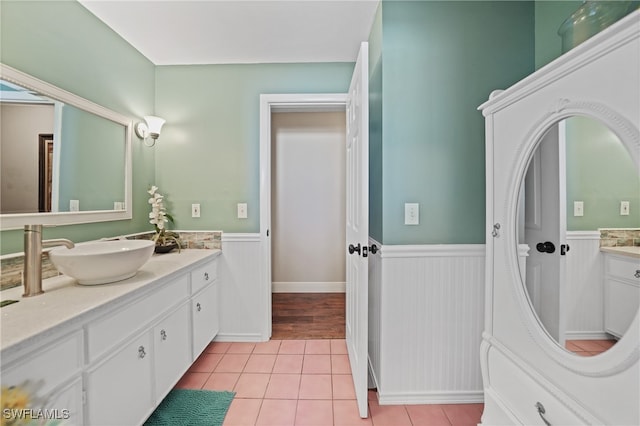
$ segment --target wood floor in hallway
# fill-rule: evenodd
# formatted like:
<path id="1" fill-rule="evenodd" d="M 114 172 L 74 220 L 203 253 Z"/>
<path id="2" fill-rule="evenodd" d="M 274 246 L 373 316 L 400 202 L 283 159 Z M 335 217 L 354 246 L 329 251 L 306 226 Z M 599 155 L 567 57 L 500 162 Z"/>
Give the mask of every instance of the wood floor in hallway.
<path id="1" fill-rule="evenodd" d="M 345 293 L 272 293 L 272 339 L 345 339 Z"/>

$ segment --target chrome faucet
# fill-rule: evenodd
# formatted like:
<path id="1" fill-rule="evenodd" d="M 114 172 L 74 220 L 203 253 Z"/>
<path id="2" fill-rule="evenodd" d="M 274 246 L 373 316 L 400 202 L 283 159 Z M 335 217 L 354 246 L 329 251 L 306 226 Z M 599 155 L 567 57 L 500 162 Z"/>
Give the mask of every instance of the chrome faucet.
<path id="1" fill-rule="evenodd" d="M 23 297 L 35 296 L 44 293 L 42 289 L 42 248 L 63 245 L 69 248 L 74 248 L 74 243 L 67 239 L 58 239 L 42 240 L 42 231 L 43 225 L 24 225 L 24 261 L 23 280 L 24 292 Z"/>

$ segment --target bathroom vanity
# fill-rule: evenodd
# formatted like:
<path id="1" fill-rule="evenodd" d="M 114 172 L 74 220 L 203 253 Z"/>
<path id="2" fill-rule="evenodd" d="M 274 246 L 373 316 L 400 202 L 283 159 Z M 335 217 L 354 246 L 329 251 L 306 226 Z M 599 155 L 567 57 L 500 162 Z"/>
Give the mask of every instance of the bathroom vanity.
<path id="1" fill-rule="evenodd" d="M 600 249 L 604 254 L 604 321 L 605 331 L 619 338 L 623 336 L 637 313 L 640 299 L 640 247 L 604 247 Z"/>
<path id="2" fill-rule="evenodd" d="M 637 171 L 640 167 L 640 12 L 635 11 L 508 89 L 494 93 L 480 108 L 485 117 L 486 133 L 486 193 L 487 211 L 485 325 L 480 353 L 485 403 L 481 424 L 571 425 L 576 424 L 640 424 L 638 405 L 640 397 L 640 321 L 637 308 L 624 312 L 627 330 L 617 343 L 598 356 L 580 357 L 562 347 L 537 310 L 523 280 L 523 269 L 518 260 L 518 244 L 522 235 L 520 207 L 527 192 L 534 195 L 546 188 L 541 178 L 528 187 L 524 184 L 527 171 L 539 147 L 549 140 L 558 141 L 567 135 L 563 128 L 568 118 L 579 117 L 595 120 L 613 132 L 621 141 Z M 635 271 L 621 256 L 608 253 L 607 277 L 610 284 L 609 297 L 619 299 L 631 297 L 619 291 L 624 283 L 632 290 Z M 556 241 L 557 247 L 552 247 L 549 239 L 539 238 L 530 250 L 544 259 L 555 260 L 560 267 L 571 252 L 563 240 Z M 532 209 L 531 224 L 544 226 L 546 209 Z M 623 327 L 610 315 L 610 331 L 621 335 Z M 540 303 L 556 303 L 541 292 Z M 560 280 L 556 284 L 561 301 L 564 282 Z M 530 256 L 527 260 L 526 271 L 534 271 Z M 552 164 L 541 156 L 541 166 Z M 565 217 L 556 213 L 556 219 Z"/>
<path id="3" fill-rule="evenodd" d="M 2 360 L 2 386 L 20 386 L 32 396 L 31 406 L 48 410 L 40 413 L 45 418 L 69 419 L 70 424 L 105 425 L 141 425 L 218 332 L 219 292 L 217 265 L 220 250 L 183 250 L 179 253 L 153 256 L 132 278 L 114 283 L 96 286 L 80 286 L 72 279 L 63 275 L 44 280 L 44 295 L 21 299 L 22 287 L 0 292 L 1 299 L 15 299 L 20 301 L 2 308 L 1 356 Z"/>

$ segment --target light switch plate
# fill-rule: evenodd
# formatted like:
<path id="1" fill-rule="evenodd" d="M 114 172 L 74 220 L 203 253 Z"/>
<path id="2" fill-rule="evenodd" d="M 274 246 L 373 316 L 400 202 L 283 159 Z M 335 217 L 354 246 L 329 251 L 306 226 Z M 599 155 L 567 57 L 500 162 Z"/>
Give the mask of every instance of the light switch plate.
<path id="1" fill-rule="evenodd" d="M 620 215 L 624 215 L 625 216 L 630 214 L 630 205 L 629 201 L 621 201 L 620 204 Z"/>
<path id="2" fill-rule="evenodd" d="M 574 217 L 579 217 L 584 216 L 584 202 L 582 201 L 574 201 L 574 214 L 573 212 Z"/>
<path id="3" fill-rule="evenodd" d="M 240 219 L 245 219 L 248 217 L 247 210 L 247 203 L 238 203 L 237 206 L 237 217 Z"/>
<path id="4" fill-rule="evenodd" d="M 199 218 L 201 213 L 200 206 L 200 204 L 199 203 L 196 203 L 192 204 L 192 218 Z"/>
<path id="5" fill-rule="evenodd" d="M 405 203 L 405 225 L 419 225 L 419 203 Z"/>
<path id="6" fill-rule="evenodd" d="M 79 200 L 70 200 L 69 210 L 72 212 L 76 212 L 79 211 Z"/>

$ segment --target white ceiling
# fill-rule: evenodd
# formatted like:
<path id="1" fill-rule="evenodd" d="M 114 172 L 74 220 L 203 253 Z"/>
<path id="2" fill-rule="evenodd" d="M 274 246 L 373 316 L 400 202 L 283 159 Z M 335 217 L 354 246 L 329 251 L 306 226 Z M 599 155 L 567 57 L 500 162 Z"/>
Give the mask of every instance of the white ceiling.
<path id="1" fill-rule="evenodd" d="M 323 62 L 355 62 L 360 42 L 367 41 L 379 0 L 201 0 L 197 1 L 177 0 L 78 0 L 81 4 L 110 27 L 156 65 L 242 63 Z"/>

